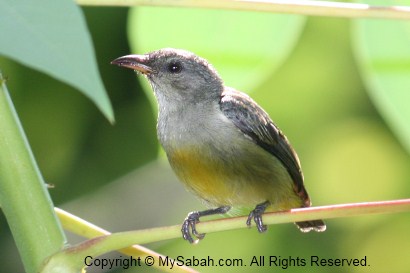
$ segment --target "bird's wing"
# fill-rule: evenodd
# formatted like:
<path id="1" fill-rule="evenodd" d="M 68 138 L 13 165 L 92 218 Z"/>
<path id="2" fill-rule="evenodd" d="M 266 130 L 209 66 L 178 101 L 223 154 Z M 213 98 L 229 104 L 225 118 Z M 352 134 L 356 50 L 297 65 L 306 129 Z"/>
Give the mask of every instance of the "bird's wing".
<path id="1" fill-rule="evenodd" d="M 310 201 L 303 184 L 303 176 L 298 158 L 285 136 L 273 122 L 265 111 L 247 95 L 232 88 L 225 88 L 220 101 L 220 107 L 225 116 L 233 122 L 242 132 L 253 140 L 258 145 L 268 152 L 279 159 L 287 170 L 294 182 L 294 187 L 295 191 L 304 201 L 306 206 L 310 206 Z"/>

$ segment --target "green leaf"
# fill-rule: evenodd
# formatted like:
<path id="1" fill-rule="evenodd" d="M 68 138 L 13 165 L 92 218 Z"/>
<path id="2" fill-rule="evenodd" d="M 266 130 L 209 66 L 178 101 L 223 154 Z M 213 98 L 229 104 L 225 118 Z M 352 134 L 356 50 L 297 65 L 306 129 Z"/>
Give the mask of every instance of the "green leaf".
<path id="1" fill-rule="evenodd" d="M 370 20 L 358 20 L 354 22 L 354 48 L 357 61 L 360 67 L 362 76 L 367 87 L 368 92 L 375 105 L 390 127 L 407 150 L 410 152 L 410 46 L 410 22 L 406 21 Z M 393 1 L 378 1 L 371 3 L 377 5 L 388 4 L 393 5 Z M 407 4 L 410 5 L 410 1 L 403 1 Z"/>
<path id="2" fill-rule="evenodd" d="M 71 0 L 40 0 L 36 1 L 24 0 L 1 0 L 0 5 L 0 32 L 2 36 L 0 40 L 0 54 L 4 55 L 32 68 L 39 70 L 76 88 L 93 101 L 111 122 L 114 118 L 112 108 L 99 74 L 92 42 L 81 9 Z"/>
<path id="3" fill-rule="evenodd" d="M 208 60 L 216 68 L 226 84 L 249 93 L 253 89 L 267 78 L 286 58 L 293 48 L 304 25 L 304 17 L 292 15 L 276 15 L 267 13 L 180 8 L 137 7 L 130 10 L 129 27 L 130 42 L 134 53 L 144 53 L 166 47 L 181 48 L 191 51 Z"/>

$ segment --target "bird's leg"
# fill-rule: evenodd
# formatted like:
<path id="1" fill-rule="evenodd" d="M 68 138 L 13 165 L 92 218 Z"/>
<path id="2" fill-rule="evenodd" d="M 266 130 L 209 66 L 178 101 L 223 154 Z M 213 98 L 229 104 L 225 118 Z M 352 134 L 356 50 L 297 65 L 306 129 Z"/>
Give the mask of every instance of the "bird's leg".
<path id="1" fill-rule="evenodd" d="M 259 232 L 261 233 L 266 231 L 267 230 L 267 226 L 263 224 L 262 217 L 262 215 L 266 209 L 271 203 L 268 201 L 266 201 L 262 203 L 257 205 L 254 210 L 251 211 L 247 219 L 246 223 L 248 227 L 251 227 L 251 222 L 253 218 Z"/>
<path id="2" fill-rule="evenodd" d="M 198 233 L 196 229 L 196 224 L 199 223 L 199 218 L 203 216 L 207 216 L 217 214 L 223 214 L 229 211 L 231 207 L 227 206 L 222 206 L 224 207 L 220 207 L 203 211 L 194 211 L 189 213 L 185 219 L 182 225 L 181 229 L 183 238 L 191 243 L 195 243 L 204 238 L 205 234 L 203 233 Z M 194 240 L 192 236 L 192 235 L 196 237 L 198 239 Z"/>

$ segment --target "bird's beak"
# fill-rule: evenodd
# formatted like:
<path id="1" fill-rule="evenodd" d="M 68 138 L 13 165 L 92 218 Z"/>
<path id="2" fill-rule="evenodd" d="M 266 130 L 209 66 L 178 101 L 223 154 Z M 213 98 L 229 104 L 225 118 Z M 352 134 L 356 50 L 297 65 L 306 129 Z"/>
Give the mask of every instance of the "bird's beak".
<path id="1" fill-rule="evenodd" d="M 147 64 L 148 59 L 148 55 L 128 55 L 117 58 L 110 63 L 113 64 L 124 67 L 132 69 L 141 73 L 147 75 L 153 72 L 153 69 L 149 66 Z"/>

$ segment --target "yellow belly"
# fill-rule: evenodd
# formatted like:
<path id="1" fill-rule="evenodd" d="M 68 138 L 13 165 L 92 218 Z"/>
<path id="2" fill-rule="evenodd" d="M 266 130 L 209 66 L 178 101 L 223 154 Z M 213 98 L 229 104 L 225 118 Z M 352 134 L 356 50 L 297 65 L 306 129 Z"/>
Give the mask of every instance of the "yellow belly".
<path id="1" fill-rule="evenodd" d="M 223 166 L 218 165 L 216 161 L 210 160 L 203 158 L 198 158 L 197 154 L 194 152 L 186 150 L 180 150 L 168 157 L 171 165 L 178 176 L 189 190 L 190 190 L 195 194 L 210 203 L 221 205 L 225 204 L 232 194 L 232 189 L 226 181 L 230 179 L 223 170 Z"/>
<path id="2" fill-rule="evenodd" d="M 254 158 L 239 156 L 234 158 L 230 158 L 229 162 L 224 158 L 210 154 L 206 150 L 200 151 L 193 149 L 180 149 L 167 154 L 171 165 L 177 175 L 187 188 L 206 202 L 214 206 L 234 206 L 253 207 L 258 204 L 269 200 L 272 204 L 271 210 L 286 210 L 292 208 L 301 206 L 301 199 L 293 192 L 293 182 L 287 172 L 279 162 L 271 155 L 262 150 L 261 154 Z"/>

